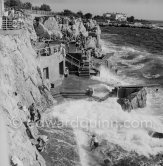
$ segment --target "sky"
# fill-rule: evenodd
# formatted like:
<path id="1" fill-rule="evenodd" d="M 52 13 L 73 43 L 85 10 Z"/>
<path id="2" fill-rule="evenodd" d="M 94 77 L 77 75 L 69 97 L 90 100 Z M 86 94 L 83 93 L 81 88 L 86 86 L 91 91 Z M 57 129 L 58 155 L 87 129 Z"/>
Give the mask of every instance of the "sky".
<path id="1" fill-rule="evenodd" d="M 122 12 L 127 14 L 127 16 L 133 16 L 136 18 L 140 19 L 157 20 L 163 20 L 163 0 L 21 0 L 24 1 L 29 1 L 33 3 L 31 4 L 38 5 L 39 5 L 43 3 L 49 4 L 53 10 L 57 12 L 59 11 L 63 11 L 64 9 L 68 9 L 76 12 L 81 10 L 83 13 L 90 12 L 97 16 L 97 14 L 101 15 L 106 12 Z"/>

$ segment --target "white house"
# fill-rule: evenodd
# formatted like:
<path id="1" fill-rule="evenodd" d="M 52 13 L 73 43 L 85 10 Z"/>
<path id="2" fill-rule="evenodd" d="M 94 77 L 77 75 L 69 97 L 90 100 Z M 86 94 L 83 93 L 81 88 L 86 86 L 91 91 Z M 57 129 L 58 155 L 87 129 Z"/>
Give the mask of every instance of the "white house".
<path id="1" fill-rule="evenodd" d="M 104 13 L 103 16 L 107 18 L 111 18 L 112 14 L 113 13 Z"/>
<path id="2" fill-rule="evenodd" d="M 120 13 L 116 13 L 115 16 L 115 20 L 120 21 L 127 21 L 127 17 L 126 14 Z"/>
<path id="3" fill-rule="evenodd" d="M 103 14 L 104 17 L 110 20 L 115 21 L 126 21 L 127 19 L 127 18 L 126 14 L 120 13 L 107 13 Z"/>

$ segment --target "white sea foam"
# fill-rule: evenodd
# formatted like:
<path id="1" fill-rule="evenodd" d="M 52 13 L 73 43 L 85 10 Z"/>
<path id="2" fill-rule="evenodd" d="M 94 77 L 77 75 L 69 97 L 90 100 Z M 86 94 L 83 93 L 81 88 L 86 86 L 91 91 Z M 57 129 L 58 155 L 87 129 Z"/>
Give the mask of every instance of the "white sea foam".
<path id="1" fill-rule="evenodd" d="M 134 111 L 130 113 L 122 111 L 120 106 L 113 97 L 107 100 L 107 101 L 100 103 L 93 101 L 79 100 L 81 101 L 71 101 L 55 107 L 53 113 L 52 113 L 54 117 L 58 117 L 66 124 L 70 124 L 75 130 L 79 130 L 83 132 L 87 135 L 89 133 L 96 133 L 100 139 L 106 139 L 110 142 L 117 144 L 129 151 L 133 150 L 142 155 L 156 154 L 163 151 L 163 141 L 158 139 L 152 138 L 148 134 L 148 130 L 152 130 L 160 132 L 162 130 L 163 126 L 160 120 L 154 116 L 150 115 L 150 110 L 149 112 L 148 107 L 145 109 Z M 136 128 L 133 126 L 128 127 L 121 125 L 127 122 L 131 122 L 135 125 L 134 123 L 150 122 L 152 125 L 147 126 L 143 125 Z M 107 124 L 107 122 L 116 122 L 118 125 L 109 125 L 96 125 L 100 123 L 105 123 Z M 87 142 L 84 143 L 87 145 Z"/>
<path id="2" fill-rule="evenodd" d="M 74 129 L 77 140 L 79 146 L 79 150 L 82 163 L 85 166 L 89 165 L 89 160 L 86 150 L 82 147 L 84 146 L 88 147 L 88 140 L 92 133 L 96 133 L 99 139 L 105 139 L 111 142 L 119 145 L 123 148 L 129 151 L 133 150 L 137 152 L 138 154 L 147 156 L 151 155 L 155 155 L 163 151 L 163 140 L 159 139 L 153 138 L 148 134 L 149 131 L 153 131 L 162 132 L 163 126 L 161 116 L 157 116 L 156 111 L 160 110 L 159 104 L 162 103 L 162 91 L 155 93 L 154 89 L 150 93 L 148 88 L 148 94 L 147 107 L 142 109 L 134 110 L 131 113 L 125 112 L 121 109 L 121 106 L 117 103 L 116 98 L 110 98 L 103 102 L 99 103 L 95 101 L 84 100 L 72 101 L 68 101 L 60 105 L 54 107 L 53 112 L 51 112 L 50 116 L 57 117 L 65 124 L 71 125 Z M 100 76 L 92 78 L 107 84 L 110 84 L 110 86 L 102 85 L 96 85 L 97 93 L 100 93 L 100 89 L 103 93 L 103 91 L 113 88 L 113 86 L 118 85 L 139 84 L 143 82 L 143 81 L 131 78 L 124 76 L 120 76 L 116 75 L 108 69 L 104 67 L 101 67 Z M 125 51 L 135 51 L 135 49 L 123 47 L 123 51 L 116 52 L 115 56 L 112 60 L 117 60 L 121 55 L 122 57 Z M 103 43 L 103 48 L 106 53 L 112 51 L 116 51 L 116 47 L 113 45 L 107 47 L 106 43 Z M 108 126 L 94 124 L 99 122 L 111 122 L 115 125 Z M 134 123 L 143 124 L 143 125 L 136 127 L 133 126 Z M 126 122 L 128 122 L 131 124 L 129 128 L 125 126 Z M 153 125 L 146 125 L 141 122 L 149 122 Z M 154 98 L 153 94 L 159 95 L 156 102 L 156 95 Z M 136 59 L 142 58 L 141 56 Z"/>

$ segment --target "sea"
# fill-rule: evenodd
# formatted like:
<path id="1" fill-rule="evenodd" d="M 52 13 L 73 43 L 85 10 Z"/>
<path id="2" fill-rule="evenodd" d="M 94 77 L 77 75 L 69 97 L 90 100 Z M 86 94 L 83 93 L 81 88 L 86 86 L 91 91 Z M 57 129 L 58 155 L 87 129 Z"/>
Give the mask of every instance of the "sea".
<path id="1" fill-rule="evenodd" d="M 111 143 L 117 144 L 127 151 L 134 151 L 141 155 L 149 157 L 151 155 L 156 155 L 163 152 L 163 139 L 154 138 L 149 135 L 149 131 L 155 131 L 163 133 L 163 30 L 159 29 L 144 29 L 120 27 L 104 27 L 102 29 L 101 42 L 103 53 L 115 53 L 109 60 L 118 70 L 117 74 L 105 66 L 102 66 L 100 70 L 100 75 L 92 77 L 93 80 L 97 80 L 100 82 L 94 86 L 97 96 L 104 94 L 117 85 L 148 85 L 155 84 L 155 86 L 146 88 L 147 92 L 147 105 L 145 108 L 133 110 L 132 112 L 125 112 L 117 102 L 117 98 L 109 98 L 105 101 L 99 103 L 99 102 L 87 99 L 75 100 L 68 100 L 54 107 L 52 113 L 51 111 L 52 116 L 57 117 L 65 124 L 71 124 L 74 129 L 77 140 L 82 165 L 86 166 L 93 165 L 99 165 L 95 161 L 90 159 L 89 142 L 92 134 L 95 134 L 100 141 L 105 140 Z M 152 122 L 152 126 L 139 126 L 132 125 L 136 123 L 146 122 Z M 102 125 L 98 125 L 102 122 L 116 122 L 117 125 L 108 126 Z M 129 122 L 132 124 L 130 127 L 122 126 L 125 122 Z M 155 90 L 158 89 L 158 92 Z"/>

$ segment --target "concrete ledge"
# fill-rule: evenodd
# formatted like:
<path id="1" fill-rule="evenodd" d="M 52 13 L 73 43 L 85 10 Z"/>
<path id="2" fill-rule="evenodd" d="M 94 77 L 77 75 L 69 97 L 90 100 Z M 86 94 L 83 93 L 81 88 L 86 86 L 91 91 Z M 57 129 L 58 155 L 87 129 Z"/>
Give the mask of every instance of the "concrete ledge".
<path id="1" fill-rule="evenodd" d="M 14 35 L 18 35 L 22 34 L 25 30 L 24 29 L 14 30 L 4 30 L 0 29 L 0 35 L 5 35 L 3 36 L 8 35 L 12 35 L 10 36 Z"/>

